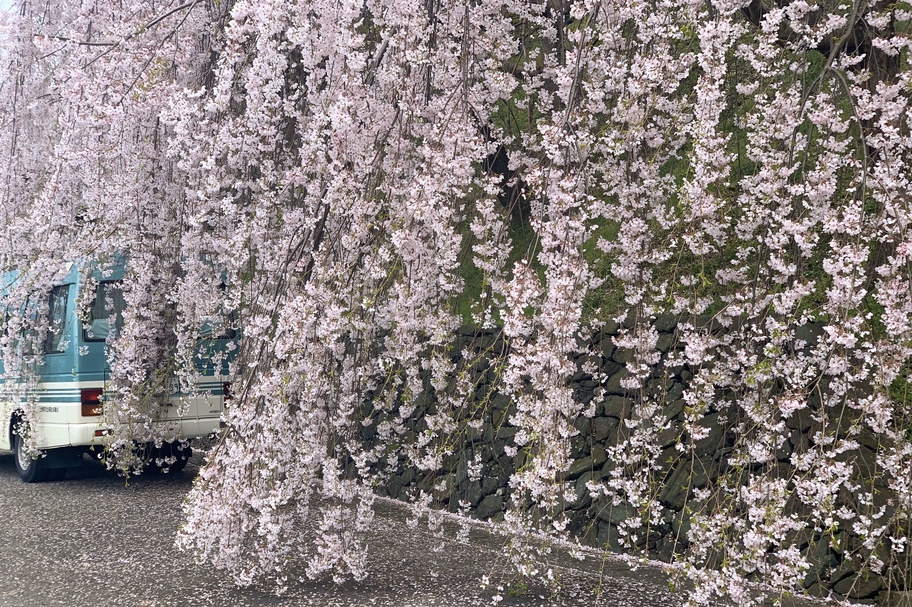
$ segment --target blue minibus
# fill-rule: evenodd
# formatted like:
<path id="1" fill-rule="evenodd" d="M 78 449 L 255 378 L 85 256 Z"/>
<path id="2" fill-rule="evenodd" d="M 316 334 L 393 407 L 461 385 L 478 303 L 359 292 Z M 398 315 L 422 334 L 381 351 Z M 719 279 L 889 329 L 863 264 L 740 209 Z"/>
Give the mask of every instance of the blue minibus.
<path id="1" fill-rule="evenodd" d="M 22 306 L 7 306 L 3 332 L 6 345 L 22 340 L 18 357 L 26 372 L 0 368 L 0 418 L 6 427 L 0 434 L 0 449 L 15 451 L 14 462 L 19 477 L 26 482 L 61 479 L 68 468 L 81 465 L 85 453 L 101 454 L 109 426 L 104 413 L 106 391 L 110 377 L 107 342 L 123 324 L 124 299 L 122 290 L 123 264 L 114 264 L 103 271 L 96 266 L 83 267 L 69 262 L 66 276 L 48 289 L 31 290 Z M 219 321 L 205 322 L 196 358 L 196 385 L 182 391 L 178 382 L 170 379 L 154 398 L 151 424 L 158 425 L 158 436 L 167 436 L 167 441 L 132 446 L 146 463 L 170 471 L 180 471 L 191 456 L 190 440 L 215 434 L 219 430 L 228 387 L 228 364 L 237 339 L 235 332 L 223 329 Z M 29 326 L 26 317 L 47 314 L 47 332 L 39 337 Z M 8 276 L 7 291 L 18 277 Z M 93 272 L 91 277 L 82 276 L 82 272 Z M 33 443 L 30 449 L 26 437 Z"/>

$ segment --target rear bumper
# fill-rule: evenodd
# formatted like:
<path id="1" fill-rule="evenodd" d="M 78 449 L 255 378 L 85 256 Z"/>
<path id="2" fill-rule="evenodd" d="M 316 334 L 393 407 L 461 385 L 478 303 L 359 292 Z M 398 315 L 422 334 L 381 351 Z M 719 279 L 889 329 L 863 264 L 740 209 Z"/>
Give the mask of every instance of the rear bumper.
<path id="1" fill-rule="evenodd" d="M 102 444 L 101 427 L 96 421 L 91 423 L 67 424 L 39 423 L 37 430 L 42 439 L 40 447 L 44 449 L 51 449 L 63 447 L 88 447 Z M 161 422 L 163 435 L 186 440 L 209 435 L 219 430 L 220 422 L 219 416 L 195 419 L 183 419 L 165 422 Z M 176 433 L 168 432 L 172 428 Z"/>

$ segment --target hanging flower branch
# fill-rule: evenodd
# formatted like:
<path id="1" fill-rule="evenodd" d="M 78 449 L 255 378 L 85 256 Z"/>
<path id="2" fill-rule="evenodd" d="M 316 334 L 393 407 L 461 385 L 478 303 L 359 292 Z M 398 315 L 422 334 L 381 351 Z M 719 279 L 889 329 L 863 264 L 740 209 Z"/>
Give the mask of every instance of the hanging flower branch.
<path id="1" fill-rule="evenodd" d="M 693 517 L 677 570 L 696 583 L 695 602 L 726 594 L 749 603 L 748 578 L 792 592 L 811 566 L 792 543 L 802 529 L 836 544 L 847 527 L 865 539 L 850 549 L 872 570 L 884 565 L 882 546 L 905 546 L 898 522 L 909 515 L 908 402 L 896 396 L 912 353 L 910 278 L 909 9 L 887 3 L 560 1 L 264 1 L 86 4 L 60 0 L 3 15 L 0 90 L 0 211 L 5 231 L 1 265 L 27 273 L 33 285 L 50 285 L 60 260 L 126 258 L 124 329 L 112 340 L 111 463 L 126 473 L 140 466 L 128 447 L 135 441 L 167 441 L 152 429 L 146 392 L 167 375 L 191 385 L 200 324 L 215 315 L 234 319 L 241 332 L 225 434 L 191 493 L 178 543 L 246 582 L 292 583 L 292 563 L 306 562 L 305 576 L 362 577 L 368 572 L 360 533 L 371 524 L 374 488 L 408 464 L 435 474 L 492 406 L 477 377 L 488 373 L 513 404 L 508 421 L 517 431 L 507 451 L 524 461 L 511 477 L 506 527 L 526 537 L 562 536 L 569 527 L 565 505 L 583 497 L 565 480 L 577 421 L 604 405 L 609 378 L 593 365 L 583 370 L 599 385 L 594 401 L 581 402 L 570 386 L 577 356 L 600 325 L 617 324 L 611 347 L 622 349 L 628 362 L 618 385 L 635 403 L 607 456 L 616 464 L 610 474 L 586 483 L 587 493 L 631 508 L 617 529 L 629 549 L 669 514 L 661 499 L 662 459 L 670 454 L 695 470 L 707 464 L 702 445 L 710 417 L 727 428 L 727 447 L 712 463 L 730 480 L 693 485 Z M 879 489 L 854 480 L 844 460 L 870 431 L 884 438 L 877 471 L 896 496 L 891 508 L 875 510 Z M 807 415 L 820 436 L 791 458 L 798 475 L 780 479 L 775 453 L 791 435 L 790 421 Z M 656 367 L 688 372 L 681 424 L 665 418 Z M 453 351 L 453 332 L 468 319 L 486 331 L 502 327 L 501 346 Z M 677 349 L 662 359 L 654 319 L 663 313 L 678 317 Z M 13 320 L 1 347 L 7 375 L 27 362 Z M 415 504 L 434 506 L 449 482 L 442 473 L 434 486 L 407 489 Z M 521 571 L 529 547 L 515 543 Z M 847 492 L 859 508 L 836 506 Z M 292 533 L 306 521 L 313 537 Z M 435 408 L 418 398 L 433 391 Z"/>

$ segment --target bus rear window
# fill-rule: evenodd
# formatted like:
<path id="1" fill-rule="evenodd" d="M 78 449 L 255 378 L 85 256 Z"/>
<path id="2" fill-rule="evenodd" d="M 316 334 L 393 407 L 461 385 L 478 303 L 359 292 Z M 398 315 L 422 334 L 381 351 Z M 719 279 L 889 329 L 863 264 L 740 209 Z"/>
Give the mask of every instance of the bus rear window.
<path id="1" fill-rule="evenodd" d="M 237 335 L 237 331 L 230 327 L 231 323 L 236 321 L 234 313 L 221 318 L 211 319 L 204 322 L 200 328 L 200 337 L 203 339 L 235 339 Z"/>
<path id="2" fill-rule="evenodd" d="M 84 328 L 84 341 L 104 341 L 111 335 L 115 335 L 122 329 L 123 323 L 122 313 L 125 306 L 121 282 L 101 282 L 97 284 L 94 299 L 89 312 L 89 317 Z"/>

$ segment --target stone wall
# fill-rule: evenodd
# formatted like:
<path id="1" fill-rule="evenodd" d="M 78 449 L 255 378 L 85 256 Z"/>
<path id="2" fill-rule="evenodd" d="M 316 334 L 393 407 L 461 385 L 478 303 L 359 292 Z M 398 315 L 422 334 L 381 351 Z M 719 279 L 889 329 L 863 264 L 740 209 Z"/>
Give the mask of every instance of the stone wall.
<path id="1" fill-rule="evenodd" d="M 378 492 L 401 500 L 421 489 L 433 494 L 436 506 L 453 511 L 468 503 L 471 517 L 501 520 L 510 496 L 509 476 L 524 465 L 527 455 L 521 448 L 513 457 L 508 456 L 516 430 L 509 422 L 514 408 L 509 398 L 498 393 L 499 375 L 491 365 L 502 359 L 508 347 L 498 332 L 464 327 L 457 332 L 453 350 L 459 373 L 475 387 L 459 417 L 459 430 L 446 440 L 447 455 L 440 470 L 430 473 L 402 464 Z M 731 430 L 739 420 L 729 418 L 738 408 L 708 412 L 700 423 L 710 432 L 686 454 L 675 448 L 676 442 L 689 439 L 683 430 L 684 391 L 695 369 L 667 364 L 668 354 L 679 348 L 676 317 L 664 316 L 655 320 L 662 360 L 655 367 L 644 389 L 662 402 L 662 413 L 672 426 L 659 434 L 659 469 L 653 473 L 654 491 L 663 508 L 662 522 L 639 534 L 636 551 L 666 562 L 686 549 L 692 514 L 707 506 L 693 502 L 693 492 L 704 487 L 745 483 L 749 472 L 730 465 L 728 459 L 738 435 Z M 594 415 L 573 421 L 580 434 L 571 439 L 572 464 L 564 477 L 575 486 L 577 501 L 565 505 L 571 532 L 587 545 L 619 551 L 619 526 L 628 518 L 640 514 L 627 504 L 613 505 L 605 496 L 592 500 L 586 483 L 607 478 L 616 465 L 606 454 L 628 431 L 623 421 L 630 417 L 637 399 L 620 385 L 632 353 L 616 347 L 613 339 L 620 327 L 614 323 L 593 334 L 576 361 L 579 369 L 595 370 L 595 375 L 579 370 L 570 383 L 578 399 L 585 404 L 595 403 Z M 888 568 L 879 575 L 860 567 L 858 559 L 842 559 L 845 549 L 858 547 L 861 540 L 843 531 L 826 534 L 809 529 L 793 534 L 790 540 L 812 562 L 803 584 L 808 594 L 883 603 L 905 595 L 909 566 Z M 789 438 L 776 451 L 777 463 L 762 472 L 791 479 L 797 472 L 790 463 L 792 454 L 806 452 L 826 436 L 844 436 L 854 419 L 848 413 L 826 424 L 815 421 L 807 409 L 787 420 Z M 885 439 L 865 429 L 858 438 L 860 449 L 842 456 L 852 467 L 855 481 L 875 487 L 874 511 L 883 506 L 892 508 L 889 491 L 876 474 L 876 451 Z M 436 396 L 426 380 L 426 391 L 415 398 L 416 409 L 409 415 L 404 442 L 414 441 L 426 414 L 435 412 Z M 383 416 L 369 415 L 374 423 L 362 427 L 364 442 L 376 444 L 376 429 Z M 801 338 L 813 344 L 815 327 L 805 327 Z M 471 474 L 471 463 L 479 459 L 483 463 L 479 477 Z M 846 491 L 839 499 L 848 505 L 858 507 Z M 794 499 L 788 505 L 800 514 L 802 506 Z M 720 392 L 722 399 L 733 399 L 736 395 Z"/>

